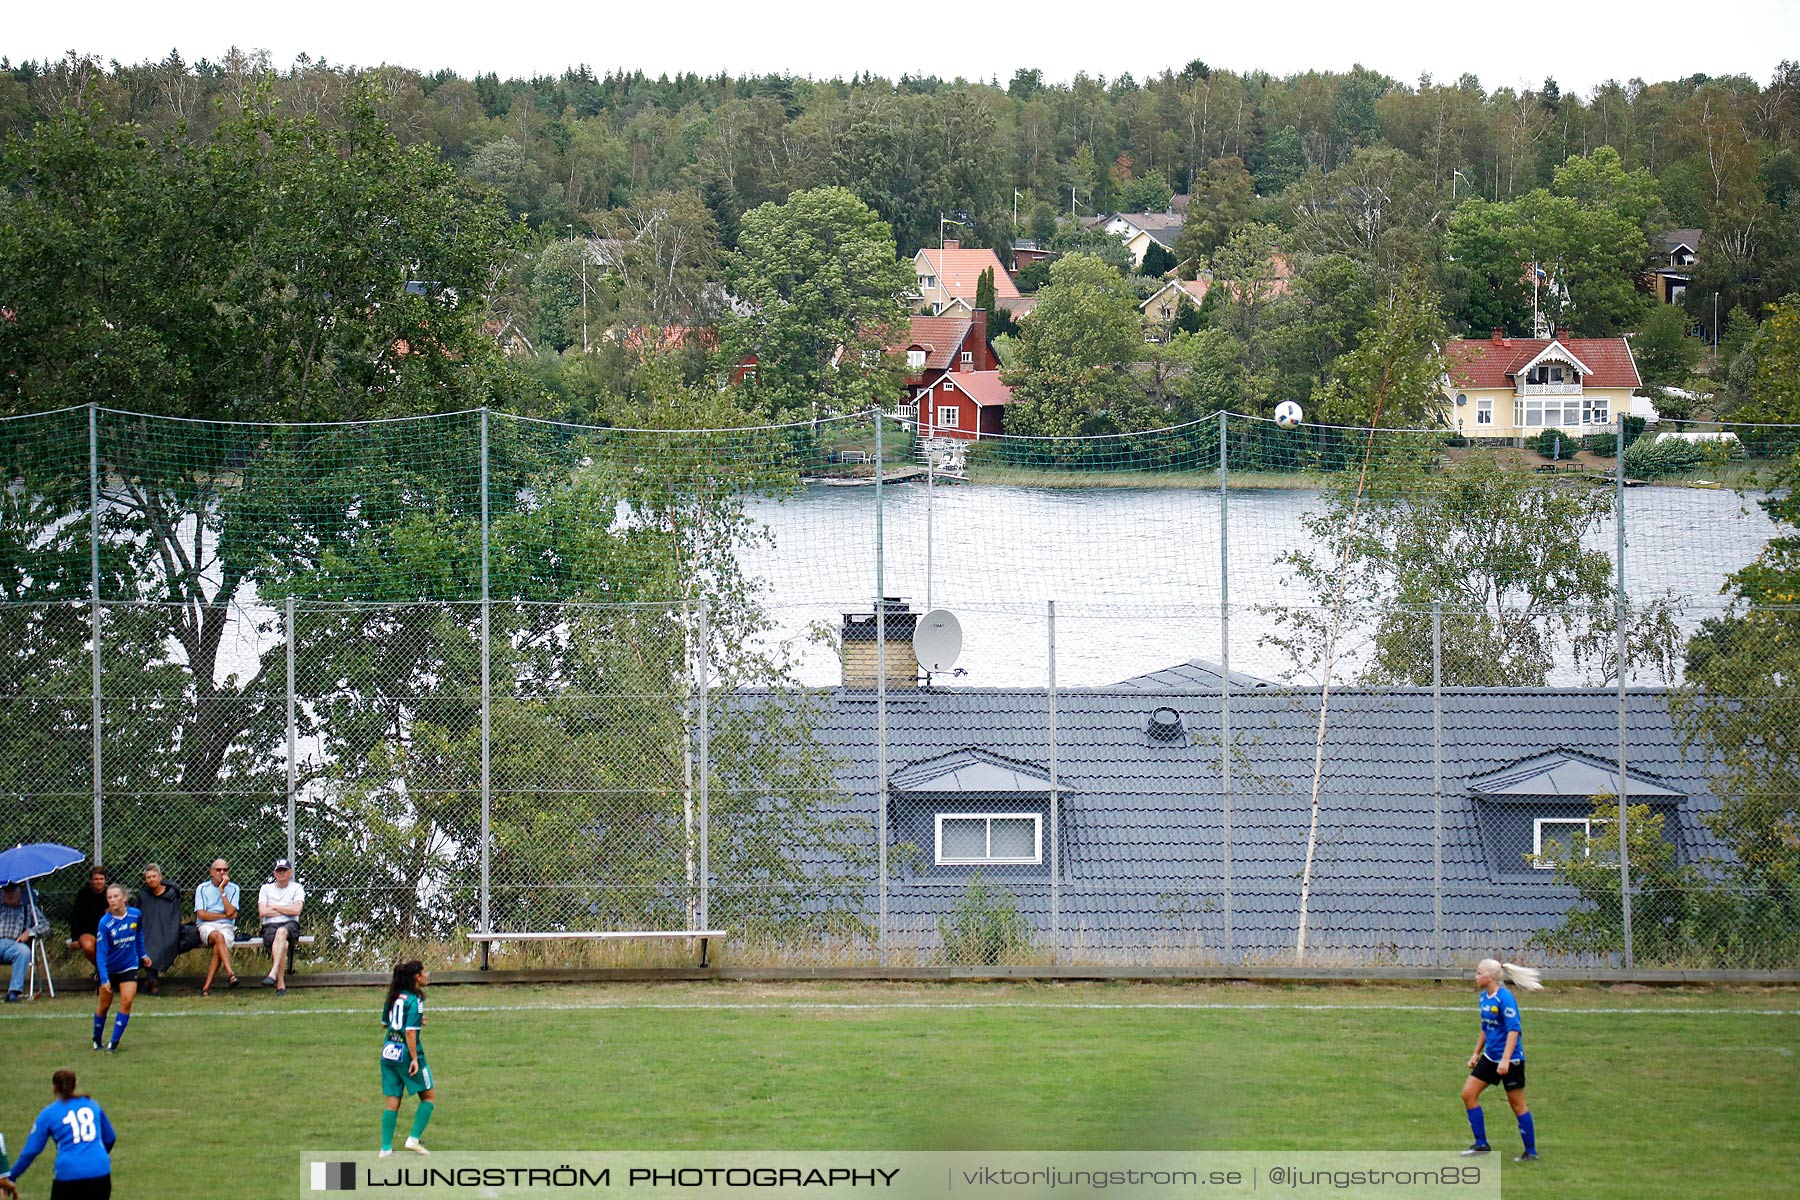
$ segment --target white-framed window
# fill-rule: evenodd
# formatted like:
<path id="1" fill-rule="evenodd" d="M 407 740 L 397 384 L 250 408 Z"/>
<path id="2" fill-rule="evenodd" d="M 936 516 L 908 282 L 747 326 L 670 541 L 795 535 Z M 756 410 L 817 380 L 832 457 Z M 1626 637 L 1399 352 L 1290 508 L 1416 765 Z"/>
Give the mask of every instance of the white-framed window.
<path id="1" fill-rule="evenodd" d="M 1545 396 L 1528 394 L 1520 399 L 1523 417 L 1521 424 L 1529 428 L 1559 427 L 1564 428 L 1577 426 L 1582 423 L 1584 397 L 1579 394 L 1555 395 Z"/>
<path id="2" fill-rule="evenodd" d="M 960 419 L 961 411 L 960 406 L 952 402 L 947 404 L 939 404 L 934 406 L 935 424 L 938 428 L 960 428 Z"/>
<path id="3" fill-rule="evenodd" d="M 921 290 L 927 290 L 934 289 L 937 285 L 937 278 L 933 275 L 927 274 L 920 277 Z"/>
<path id="4" fill-rule="evenodd" d="M 1478 397 L 1476 401 L 1476 424 L 1481 425 L 1492 425 L 1494 420 L 1494 402 L 1492 397 Z"/>
<path id="5" fill-rule="evenodd" d="M 973 366 L 973 354 L 969 351 L 963 351 L 960 355 L 960 365 L 963 370 L 970 370 Z"/>
<path id="6" fill-rule="evenodd" d="M 926 359 L 926 352 L 921 349 L 908 349 L 906 358 L 908 370 L 918 370 L 924 367 Z"/>
<path id="7" fill-rule="evenodd" d="M 1037 865 L 1042 863 L 1041 816 L 1034 813 L 938 813 L 936 817 L 935 860 L 938 865 Z"/>
<path id="8" fill-rule="evenodd" d="M 1605 828 L 1605 822 L 1595 822 L 1588 818 L 1535 818 L 1533 825 L 1533 857 L 1530 864 L 1534 869 L 1551 870 L 1558 864 L 1591 857 L 1590 840 L 1598 832 Z"/>
<path id="9" fill-rule="evenodd" d="M 1591 425 L 1607 425 L 1611 423 L 1609 400 L 1603 396 L 1589 396 L 1584 394 L 1583 401 L 1584 423 Z"/>

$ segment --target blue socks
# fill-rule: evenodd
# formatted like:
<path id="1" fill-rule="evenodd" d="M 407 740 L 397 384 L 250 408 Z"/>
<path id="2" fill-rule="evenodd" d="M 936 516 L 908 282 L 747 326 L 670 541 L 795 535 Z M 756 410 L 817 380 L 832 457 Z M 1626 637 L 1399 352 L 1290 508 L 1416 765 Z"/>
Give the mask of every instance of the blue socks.
<path id="1" fill-rule="evenodd" d="M 104 1029 L 105 1014 L 96 1014 L 93 1018 L 93 1031 L 92 1040 L 97 1043 L 100 1042 Z"/>
<path id="2" fill-rule="evenodd" d="M 1480 1106 L 1465 1110 L 1468 1121 L 1472 1131 L 1475 1143 L 1479 1145 L 1487 1144 L 1484 1113 Z"/>
<path id="3" fill-rule="evenodd" d="M 1533 1118 L 1531 1113 L 1528 1111 L 1517 1116 L 1518 1124 L 1526 1154 L 1535 1155 L 1535 1127 Z"/>
<path id="4" fill-rule="evenodd" d="M 114 1022 L 114 1029 L 112 1039 L 112 1045 L 116 1048 L 119 1044 L 130 1018 L 128 1014 L 122 1012 L 115 1015 Z"/>

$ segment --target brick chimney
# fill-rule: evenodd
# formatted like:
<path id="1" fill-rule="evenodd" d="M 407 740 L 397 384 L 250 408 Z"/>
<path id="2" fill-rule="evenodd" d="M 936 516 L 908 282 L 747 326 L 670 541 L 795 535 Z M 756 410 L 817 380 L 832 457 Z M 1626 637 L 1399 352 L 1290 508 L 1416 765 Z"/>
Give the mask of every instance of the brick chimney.
<path id="1" fill-rule="evenodd" d="M 987 336 L 987 310 L 976 307 L 971 314 L 974 338 L 973 351 L 973 369 L 979 369 L 987 362 L 989 355 Z"/>
<path id="2" fill-rule="evenodd" d="M 1567 342 L 1571 337 L 1571 332 L 1569 328 L 1565 327 L 1558 327 L 1555 331 L 1555 336 L 1558 341 Z"/>
<path id="3" fill-rule="evenodd" d="M 912 641 L 917 619 L 903 598 L 887 597 L 882 601 L 884 614 L 886 685 L 889 690 L 915 690 L 919 687 L 920 673 Z M 847 689 L 874 691 L 880 676 L 877 635 L 877 619 L 875 613 L 846 613 L 843 618 L 841 633 L 842 686 Z"/>
<path id="4" fill-rule="evenodd" d="M 1504 330 L 1500 327 L 1492 327 L 1491 332 L 1491 339 L 1494 344 L 1502 344 L 1504 341 Z"/>
<path id="5" fill-rule="evenodd" d="M 955 238 L 946 238 L 943 242 L 942 249 L 946 251 L 954 251 L 961 249 L 960 240 Z"/>

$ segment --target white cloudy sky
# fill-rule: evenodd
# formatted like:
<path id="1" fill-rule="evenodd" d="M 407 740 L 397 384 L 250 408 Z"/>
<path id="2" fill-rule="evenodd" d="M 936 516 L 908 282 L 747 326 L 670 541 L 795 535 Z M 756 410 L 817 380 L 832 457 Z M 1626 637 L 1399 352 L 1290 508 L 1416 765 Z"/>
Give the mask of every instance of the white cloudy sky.
<path id="1" fill-rule="evenodd" d="M 1218 67 L 1288 72 L 1310 68 L 1344 69 L 1358 62 L 1411 83 L 1424 71 L 1443 81 L 1474 71 L 1488 87 L 1558 80 L 1564 91 L 1584 92 L 1603 80 L 1745 73 L 1764 83 L 1782 58 L 1800 58 L 1800 0 L 1562 0 L 1480 4 L 1441 0 L 1229 0 L 1171 0 L 1122 6 L 1089 0 L 992 0 L 970 5 L 812 0 L 624 2 L 613 0 L 544 0 L 523 4 L 450 0 L 431 4 L 333 0 L 269 4 L 196 0 L 171 5 L 109 0 L 69 3 L 17 0 L 0 23 L 0 52 L 16 63 L 76 51 L 127 62 L 162 57 L 173 47 L 191 61 L 236 47 L 267 50 L 279 66 L 303 52 L 337 63 L 528 75 L 585 63 L 598 70 L 788 72 L 817 76 L 912 73 L 1007 79 L 1020 67 L 1038 67 L 1053 81 L 1081 72 L 1112 77 L 1128 70 L 1139 77 L 1198 58 Z"/>

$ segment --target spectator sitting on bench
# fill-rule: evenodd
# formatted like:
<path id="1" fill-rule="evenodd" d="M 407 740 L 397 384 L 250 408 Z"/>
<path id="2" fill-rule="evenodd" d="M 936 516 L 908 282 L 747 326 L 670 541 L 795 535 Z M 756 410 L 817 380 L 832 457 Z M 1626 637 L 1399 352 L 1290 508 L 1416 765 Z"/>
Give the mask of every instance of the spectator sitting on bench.
<path id="1" fill-rule="evenodd" d="M 303 888 L 294 880 L 291 861 L 283 857 L 274 865 L 274 882 L 263 884 L 259 891 L 258 904 L 262 940 L 273 958 L 271 972 L 262 981 L 264 987 L 275 987 L 277 996 L 286 995 L 285 978 L 288 948 L 299 938 L 299 918 L 304 904 L 305 894 Z"/>
<path id="2" fill-rule="evenodd" d="M 87 884 L 77 891 L 72 903 L 70 919 L 71 938 L 91 964 L 96 960 L 96 939 L 99 921 L 107 912 L 105 893 L 110 881 L 106 867 L 96 863 L 91 866 Z"/>
<path id="3" fill-rule="evenodd" d="M 151 996 L 160 994 L 160 974 L 166 972 L 178 955 L 201 945 L 197 932 L 182 923 L 182 895 L 178 886 L 166 880 L 159 865 L 152 863 L 145 867 L 143 884 L 133 903 L 140 911 L 146 951 L 153 963 L 146 973 L 145 989 Z"/>
<path id="4" fill-rule="evenodd" d="M 16 1003 L 20 1000 L 33 955 L 32 943 L 34 938 L 45 936 L 49 931 L 49 922 L 31 901 L 28 887 L 8 881 L 0 889 L 0 964 L 10 965 L 10 977 L 4 997 L 4 1003 Z"/>
<path id="5" fill-rule="evenodd" d="M 201 991 L 202 996 L 209 995 L 215 976 L 221 967 L 226 971 L 228 988 L 236 988 L 240 982 L 231 965 L 231 949 L 235 941 L 235 926 L 240 896 L 239 885 L 229 880 L 229 864 L 223 859 L 215 859 L 209 870 L 209 879 L 198 886 L 195 893 L 195 913 L 202 944 L 211 948 L 211 956 Z"/>

